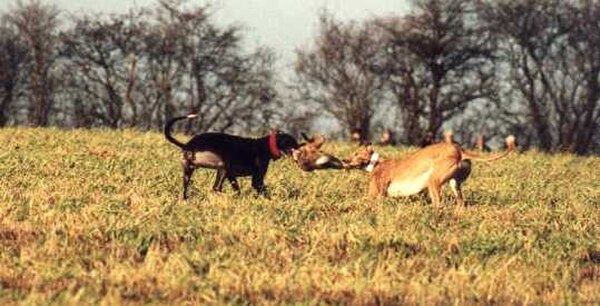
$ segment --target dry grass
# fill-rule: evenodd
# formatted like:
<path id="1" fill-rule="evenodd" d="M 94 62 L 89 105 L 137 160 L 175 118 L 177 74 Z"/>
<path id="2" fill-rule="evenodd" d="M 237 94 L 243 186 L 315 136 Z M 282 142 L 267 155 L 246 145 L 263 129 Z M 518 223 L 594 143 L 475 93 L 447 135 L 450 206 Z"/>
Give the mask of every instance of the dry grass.
<path id="1" fill-rule="evenodd" d="M 181 201 L 179 153 L 158 134 L 129 131 L 65 131 L 53 129 L 0 129 L 0 282 L 0 304 L 15 303 L 99 304 L 138 303 L 249 303 L 272 304 L 287 303 L 378 304 L 563 304 L 600 303 L 600 158 L 557 155 L 552 156 L 531 152 L 491 164 L 475 163 L 474 172 L 464 188 L 469 207 L 461 210 L 451 205 L 436 211 L 425 196 L 371 201 L 365 197 L 368 177 L 362 172 L 301 172 L 288 160 L 273 163 L 266 179 L 272 199 L 256 198 L 247 179 L 240 180 L 244 192 L 238 197 L 228 189 L 220 196 L 209 191 L 215 173 L 205 170 L 195 172 L 191 201 Z M 326 149 L 343 156 L 351 150 L 351 146 L 326 144 Z M 385 156 L 402 156 L 406 150 L 384 149 Z"/>

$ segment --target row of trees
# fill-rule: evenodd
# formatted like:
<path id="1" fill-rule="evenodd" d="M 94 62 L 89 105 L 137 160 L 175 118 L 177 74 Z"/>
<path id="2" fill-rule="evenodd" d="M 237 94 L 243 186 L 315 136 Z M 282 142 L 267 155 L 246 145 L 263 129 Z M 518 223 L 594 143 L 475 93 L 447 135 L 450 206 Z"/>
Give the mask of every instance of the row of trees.
<path id="1" fill-rule="evenodd" d="M 93 127 L 160 129 L 169 117 L 195 111 L 201 118 L 184 128 L 188 131 L 262 131 L 275 124 L 294 130 L 310 128 L 320 118 L 327 117 L 338 123 L 348 132 L 356 130 L 365 138 L 384 125 L 395 130 L 404 144 L 417 144 L 428 134 L 439 135 L 442 129 L 453 129 L 459 141 L 470 142 L 478 135 L 516 134 L 523 146 L 535 146 L 545 151 L 568 150 L 582 155 L 600 151 L 600 0 L 413 0 L 413 12 L 407 15 L 375 18 L 365 21 L 338 21 L 324 12 L 313 44 L 298 51 L 292 80 L 285 86 L 277 80 L 272 52 L 264 48 L 247 51 L 241 47 L 242 32 L 235 26 L 216 26 L 206 6 L 194 7 L 181 0 L 159 0 L 155 7 L 135 9 L 121 15 L 65 17 L 56 7 L 33 0 L 18 5 L 0 19 L 0 126 L 11 125 Z"/>
<path id="2" fill-rule="evenodd" d="M 200 131 L 210 130 L 223 131 L 234 128 L 261 129 L 269 125 L 276 96 L 273 79 L 273 57 L 270 51 L 262 48 L 245 53 L 240 45 L 241 31 L 236 27 L 220 27 L 211 22 L 207 7 L 189 7 L 182 1 L 166 1 L 159 1 L 157 7 L 135 9 L 121 15 L 62 18 L 56 7 L 36 1 L 21 3 L 1 19 L 0 31 L 0 126 L 11 125 L 90 127 L 104 126 L 113 128 L 134 127 L 145 129 L 161 128 L 168 117 L 196 111 L 201 119 L 185 129 Z"/>
<path id="3" fill-rule="evenodd" d="M 414 2 L 415 10 L 407 16 L 374 19 L 363 22 L 340 22 L 326 15 L 321 16 L 320 31 L 311 49 L 298 51 L 296 89 L 300 99 L 311 101 L 337 120 L 349 130 L 359 130 L 364 137 L 368 137 L 377 111 L 387 114 L 396 109 L 391 125 L 399 127 L 402 142 L 416 144 L 428 134 L 439 135 L 442 127 L 454 129 L 460 140 L 470 142 L 479 132 L 486 135 L 515 133 L 524 146 L 536 146 L 545 151 L 561 149 L 583 154 L 600 150 L 600 2 L 590 0 L 572 1 L 550 0 L 422 0 Z"/>

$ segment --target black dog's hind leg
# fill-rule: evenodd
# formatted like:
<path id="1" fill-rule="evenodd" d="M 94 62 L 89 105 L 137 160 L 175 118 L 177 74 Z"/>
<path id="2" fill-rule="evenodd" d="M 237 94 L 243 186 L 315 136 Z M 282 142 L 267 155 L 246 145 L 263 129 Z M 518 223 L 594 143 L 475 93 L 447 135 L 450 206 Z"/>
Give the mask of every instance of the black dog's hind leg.
<path id="1" fill-rule="evenodd" d="M 189 185 L 191 181 L 191 177 L 195 169 L 193 162 L 194 156 L 193 152 L 184 152 L 183 154 L 183 158 L 182 162 L 183 166 L 183 198 L 186 199 L 188 198 Z"/>
<path id="2" fill-rule="evenodd" d="M 223 187 L 223 185 L 226 175 L 226 170 L 224 169 L 218 169 L 214 185 L 213 186 L 213 190 L 216 192 L 221 192 Z"/>
<path id="3" fill-rule="evenodd" d="M 187 166 L 189 167 L 184 167 L 183 187 L 184 187 L 183 193 L 183 197 L 184 199 L 188 199 L 189 187 L 189 185 L 191 181 L 191 177 L 194 171 L 195 170 L 193 166 Z"/>

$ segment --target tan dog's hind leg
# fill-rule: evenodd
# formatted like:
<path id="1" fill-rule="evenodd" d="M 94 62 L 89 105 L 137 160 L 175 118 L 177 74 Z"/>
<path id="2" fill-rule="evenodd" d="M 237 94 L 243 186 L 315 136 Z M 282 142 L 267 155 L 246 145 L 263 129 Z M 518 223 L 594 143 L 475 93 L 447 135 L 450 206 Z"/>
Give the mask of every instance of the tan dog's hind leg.
<path id="1" fill-rule="evenodd" d="M 456 198 L 457 204 L 463 206 L 465 206 L 465 204 L 462 193 L 460 183 L 459 183 L 454 179 L 450 179 L 449 184 Z"/>
<path id="2" fill-rule="evenodd" d="M 455 159 L 446 159 L 448 160 L 439 161 L 436 166 L 436 170 L 432 175 L 428 184 L 428 189 L 432 200 L 432 204 L 438 207 L 442 204 L 441 201 L 441 192 L 442 186 L 452 178 L 458 169 L 457 163 Z M 462 200 L 462 193 L 461 198 Z"/>

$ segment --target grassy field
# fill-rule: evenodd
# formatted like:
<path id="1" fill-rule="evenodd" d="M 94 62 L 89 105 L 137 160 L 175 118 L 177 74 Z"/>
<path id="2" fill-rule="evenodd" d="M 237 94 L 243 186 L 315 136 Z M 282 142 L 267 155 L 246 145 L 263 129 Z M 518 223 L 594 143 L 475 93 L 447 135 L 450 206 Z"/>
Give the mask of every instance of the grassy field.
<path id="1" fill-rule="evenodd" d="M 451 205 L 434 210 L 426 196 L 373 201 L 365 197 L 369 176 L 359 171 L 301 172 L 289 159 L 272 163 L 266 179 L 272 198 L 256 198 L 248 179 L 241 179 L 242 193 L 236 196 L 228 186 L 223 194 L 210 193 L 214 172 L 203 169 L 195 173 L 190 201 L 181 201 L 181 175 L 178 150 L 159 134 L 128 131 L 65 131 L 53 129 L 2 129 L 0 137 L 0 303 L 51 304 L 185 303 L 236 304 L 242 303 L 427 304 L 600 304 L 600 158 L 526 153 L 493 163 L 475 163 L 472 175 L 463 188 L 469 206 L 463 209 Z M 354 148 L 344 144 L 325 144 L 325 150 L 344 156 Z M 390 148 L 380 149 L 384 156 L 403 156 L 407 150 Z M 446 190 L 445 203 L 451 203 L 450 191 Z"/>

